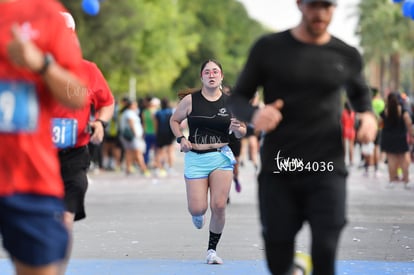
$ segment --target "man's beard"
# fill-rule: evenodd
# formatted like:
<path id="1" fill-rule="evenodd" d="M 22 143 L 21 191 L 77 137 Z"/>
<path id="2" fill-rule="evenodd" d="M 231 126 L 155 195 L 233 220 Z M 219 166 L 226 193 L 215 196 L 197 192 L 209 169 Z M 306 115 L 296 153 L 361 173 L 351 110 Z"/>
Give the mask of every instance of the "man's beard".
<path id="1" fill-rule="evenodd" d="M 306 30 L 310 36 L 314 37 L 315 38 L 319 37 L 327 32 L 328 24 L 324 22 L 325 26 L 321 28 L 313 27 L 313 25 L 315 21 L 307 21 L 306 26 Z"/>

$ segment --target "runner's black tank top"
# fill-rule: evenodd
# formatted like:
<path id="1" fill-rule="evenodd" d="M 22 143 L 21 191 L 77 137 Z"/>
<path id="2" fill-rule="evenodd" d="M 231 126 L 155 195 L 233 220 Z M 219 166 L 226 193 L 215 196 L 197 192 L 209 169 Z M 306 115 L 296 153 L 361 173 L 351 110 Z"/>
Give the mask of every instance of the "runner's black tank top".
<path id="1" fill-rule="evenodd" d="M 216 101 L 209 101 L 202 95 L 201 90 L 192 94 L 192 110 L 187 119 L 189 128 L 189 142 L 196 144 L 204 144 L 229 143 L 229 130 L 231 114 L 229 112 L 226 103 L 228 96 L 224 94 Z"/>

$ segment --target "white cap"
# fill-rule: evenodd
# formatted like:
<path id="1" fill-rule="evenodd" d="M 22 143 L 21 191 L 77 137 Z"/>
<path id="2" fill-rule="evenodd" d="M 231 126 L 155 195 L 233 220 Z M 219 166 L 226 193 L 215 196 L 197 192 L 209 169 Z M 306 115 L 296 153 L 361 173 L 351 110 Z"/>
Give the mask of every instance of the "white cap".
<path id="1" fill-rule="evenodd" d="M 157 107 L 159 106 L 161 102 L 159 98 L 155 97 L 151 99 L 150 104 L 153 106 L 157 106 Z"/>
<path id="2" fill-rule="evenodd" d="M 63 17 L 64 17 L 66 24 L 67 27 L 73 31 L 75 31 L 75 21 L 71 14 L 67 12 L 60 12 Z"/>

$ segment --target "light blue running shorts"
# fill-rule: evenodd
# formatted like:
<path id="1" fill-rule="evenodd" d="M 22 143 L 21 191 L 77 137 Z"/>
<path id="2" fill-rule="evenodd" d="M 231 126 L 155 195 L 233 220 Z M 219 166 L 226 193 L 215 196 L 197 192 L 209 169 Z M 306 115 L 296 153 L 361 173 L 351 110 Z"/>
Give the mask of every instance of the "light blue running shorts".
<path id="1" fill-rule="evenodd" d="M 223 170 L 232 171 L 235 163 L 235 159 L 233 154 L 228 146 L 224 146 L 217 151 L 204 153 L 198 153 L 191 151 L 185 153 L 184 163 L 184 175 L 186 179 L 192 179 L 207 178 L 211 172 L 218 169 Z"/>

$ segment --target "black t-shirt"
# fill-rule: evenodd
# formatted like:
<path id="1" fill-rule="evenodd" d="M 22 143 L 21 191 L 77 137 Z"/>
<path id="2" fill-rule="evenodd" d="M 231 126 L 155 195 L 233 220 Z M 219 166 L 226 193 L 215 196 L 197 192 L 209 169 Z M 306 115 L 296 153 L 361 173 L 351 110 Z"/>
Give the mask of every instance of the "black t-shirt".
<path id="1" fill-rule="evenodd" d="M 158 127 L 157 131 L 157 135 L 168 135 L 168 137 L 173 136 L 170 125 L 170 119 L 174 111 L 170 108 L 166 108 L 164 109 L 158 110 L 154 115 L 157 122 Z"/>
<path id="2" fill-rule="evenodd" d="M 254 110 L 248 103 L 259 87 L 263 87 L 264 102 L 268 104 L 280 98 L 285 102 L 282 110 L 283 119 L 277 128 L 265 135 L 262 151 L 262 164 L 264 171 L 275 172 L 281 159 L 295 161 L 302 160 L 304 164 L 316 162 L 310 169 L 319 170 L 318 165 L 327 165 L 330 161 L 335 170 L 345 172 L 344 151 L 342 147 L 340 118 L 341 110 L 341 92 L 344 87 L 352 104 L 356 111 L 364 111 L 371 110 L 371 96 L 362 74 L 362 58 L 357 50 L 334 37 L 327 43 L 323 45 L 316 45 L 303 43 L 295 39 L 289 30 L 265 36 L 258 40 L 252 48 L 245 66 L 233 90 L 233 94 L 229 102 L 232 112 L 241 120 L 250 121 Z"/>

